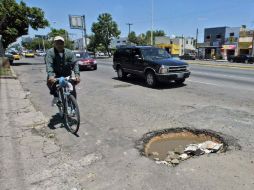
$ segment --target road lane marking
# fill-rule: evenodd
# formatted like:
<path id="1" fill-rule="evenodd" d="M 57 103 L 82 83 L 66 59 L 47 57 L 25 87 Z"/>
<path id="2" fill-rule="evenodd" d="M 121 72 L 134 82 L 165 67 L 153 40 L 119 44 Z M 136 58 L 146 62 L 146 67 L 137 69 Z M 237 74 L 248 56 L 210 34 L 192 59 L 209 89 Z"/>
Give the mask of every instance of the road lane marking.
<path id="1" fill-rule="evenodd" d="M 203 74 L 211 76 L 222 76 L 230 78 L 238 79 L 249 80 L 254 81 L 254 77 L 252 78 L 246 77 L 242 77 L 235 75 L 236 76 L 232 75 L 220 74 L 210 72 L 206 72 L 194 71 L 190 71 L 194 74 Z"/>
<path id="2" fill-rule="evenodd" d="M 194 80 L 188 79 L 187 81 L 194 83 L 197 83 L 206 85 L 210 85 L 219 87 L 224 88 L 228 88 L 238 90 L 240 89 L 238 88 L 226 85 L 219 85 L 214 83 L 204 82 Z M 254 90 L 250 89 L 240 88 L 247 91 L 254 91 Z"/>

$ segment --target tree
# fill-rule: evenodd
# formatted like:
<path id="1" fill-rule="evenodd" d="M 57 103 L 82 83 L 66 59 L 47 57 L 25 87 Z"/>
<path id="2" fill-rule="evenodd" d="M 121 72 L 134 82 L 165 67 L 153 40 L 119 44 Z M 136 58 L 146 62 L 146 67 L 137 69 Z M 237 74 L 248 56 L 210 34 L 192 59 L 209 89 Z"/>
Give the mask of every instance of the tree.
<path id="1" fill-rule="evenodd" d="M 27 35 L 29 26 L 33 29 L 38 30 L 40 28 L 44 28 L 49 25 L 48 21 L 44 18 L 44 13 L 40 8 L 34 7 L 27 7 L 25 3 L 22 0 L 19 4 L 14 0 L 0 0 L 0 35 L 4 36 L 3 37 L 3 41 L 2 39 L 4 49 L 8 47 L 8 45 L 16 41 L 17 38 L 23 35 Z"/>
<path id="2" fill-rule="evenodd" d="M 102 13 L 104 14 L 100 14 L 98 18 L 98 22 L 93 23 L 92 26 L 92 32 L 94 33 L 95 41 L 100 42 L 99 44 L 102 44 L 109 55 L 110 55 L 109 48 L 110 43 L 113 37 L 117 37 L 119 36 L 121 32 L 119 31 L 117 23 L 114 20 L 113 22 L 112 16 L 108 13 Z"/>
<path id="3" fill-rule="evenodd" d="M 43 49 L 43 43 L 41 38 L 34 38 L 30 43 L 22 42 L 22 46 L 26 48 L 27 49 L 32 50 L 36 50 Z M 50 49 L 48 48 L 52 47 L 52 42 L 48 41 L 49 40 L 44 40 L 44 43 L 45 49 Z"/>
<path id="4" fill-rule="evenodd" d="M 131 34 L 128 35 L 128 41 L 131 43 L 138 45 L 138 37 L 137 37 L 135 32 L 133 31 L 129 33 Z"/>
<path id="5" fill-rule="evenodd" d="M 153 31 L 153 45 L 155 41 L 155 37 L 164 36 L 166 36 L 165 32 L 162 30 L 157 30 Z M 151 31 L 150 30 L 146 32 L 146 40 L 147 44 L 151 44 Z"/>
<path id="6" fill-rule="evenodd" d="M 90 41 L 87 48 L 88 50 L 89 51 L 94 52 L 94 56 L 96 51 L 97 51 L 97 47 L 99 46 L 99 42 L 97 41 L 96 40 L 95 35 L 91 35 L 87 37 L 91 40 Z"/>
<path id="7" fill-rule="evenodd" d="M 68 31 L 67 31 L 64 29 L 57 29 L 51 28 L 51 32 L 48 34 L 48 38 L 52 40 L 54 40 L 52 39 L 56 36 L 62 36 L 65 40 L 65 47 L 69 49 L 74 49 L 74 43 L 73 41 L 69 39 L 69 35 Z"/>

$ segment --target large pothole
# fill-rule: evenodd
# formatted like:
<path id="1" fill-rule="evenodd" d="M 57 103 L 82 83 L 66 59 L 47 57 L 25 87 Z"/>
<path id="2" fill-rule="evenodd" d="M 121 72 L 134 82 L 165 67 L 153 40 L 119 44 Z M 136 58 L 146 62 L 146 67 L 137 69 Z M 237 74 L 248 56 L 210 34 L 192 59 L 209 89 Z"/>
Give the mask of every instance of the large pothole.
<path id="1" fill-rule="evenodd" d="M 150 132 L 144 135 L 143 138 L 138 141 L 136 148 L 138 148 L 142 155 L 156 161 L 157 164 L 165 164 L 169 166 L 175 166 L 179 164 L 179 163 L 192 157 L 200 156 L 204 154 L 219 153 L 225 152 L 228 148 L 228 144 L 226 140 L 220 134 L 210 130 L 202 130 L 187 128 L 175 128 L 171 129 L 168 129 Z"/>

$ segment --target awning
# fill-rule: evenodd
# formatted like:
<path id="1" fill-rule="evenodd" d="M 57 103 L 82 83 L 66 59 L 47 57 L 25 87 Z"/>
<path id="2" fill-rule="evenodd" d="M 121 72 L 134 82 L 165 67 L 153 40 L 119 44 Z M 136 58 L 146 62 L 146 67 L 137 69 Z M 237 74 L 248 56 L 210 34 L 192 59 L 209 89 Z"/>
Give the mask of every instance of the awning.
<path id="1" fill-rule="evenodd" d="M 224 45 L 223 44 L 222 49 L 235 50 L 236 49 L 236 45 Z"/>

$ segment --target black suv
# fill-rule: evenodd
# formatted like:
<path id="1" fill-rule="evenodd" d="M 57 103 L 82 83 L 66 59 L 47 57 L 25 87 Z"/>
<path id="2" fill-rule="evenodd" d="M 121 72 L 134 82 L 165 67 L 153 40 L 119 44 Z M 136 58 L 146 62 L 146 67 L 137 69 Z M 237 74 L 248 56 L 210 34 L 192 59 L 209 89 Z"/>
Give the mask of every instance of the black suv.
<path id="1" fill-rule="evenodd" d="M 148 87 L 155 87 L 158 82 L 165 82 L 174 81 L 178 84 L 182 84 L 190 75 L 190 71 L 188 69 L 188 64 L 182 61 L 172 59 L 170 55 L 163 49 L 150 46 L 129 46 L 127 47 L 122 47 L 117 49 L 114 55 L 113 60 L 113 67 L 116 71 L 119 79 L 123 79 L 126 78 L 127 74 L 132 74 L 140 76 L 145 78 L 146 83 Z"/>

